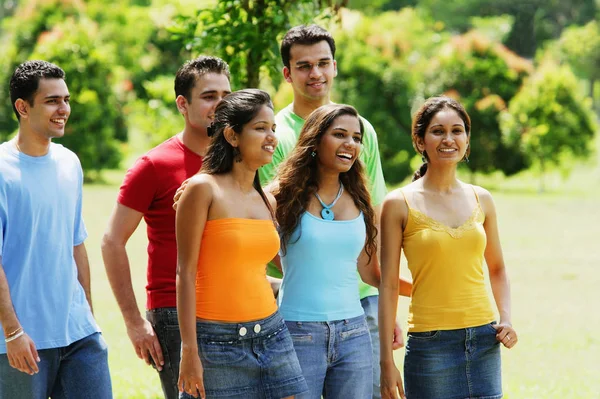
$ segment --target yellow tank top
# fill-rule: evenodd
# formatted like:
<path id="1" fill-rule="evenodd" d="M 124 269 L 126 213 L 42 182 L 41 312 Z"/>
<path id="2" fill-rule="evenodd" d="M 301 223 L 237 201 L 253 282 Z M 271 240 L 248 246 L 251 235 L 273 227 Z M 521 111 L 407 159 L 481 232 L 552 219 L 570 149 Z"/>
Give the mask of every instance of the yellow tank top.
<path id="1" fill-rule="evenodd" d="M 278 234 L 272 220 L 263 220 L 232 218 L 207 221 L 202 238 L 196 277 L 196 317 L 201 319 L 231 322 L 242 322 L 258 320 L 268 317 L 277 310 L 276 301 L 269 283 L 266 278 L 266 265 L 278 252 L 280 243 Z"/>
<path id="2" fill-rule="evenodd" d="M 409 309 L 408 324 L 409 332 L 420 332 L 436 330 L 450 330 L 477 326 L 492 322 L 495 317 L 485 285 L 483 265 L 485 248 L 487 240 L 483 224 L 485 216 L 479 202 L 479 198 L 476 192 L 477 204 L 470 218 L 457 228 L 452 228 L 437 221 L 411 207 L 405 195 L 405 199 L 409 210 L 407 223 L 403 235 L 403 246 L 413 280 L 413 285 Z"/>

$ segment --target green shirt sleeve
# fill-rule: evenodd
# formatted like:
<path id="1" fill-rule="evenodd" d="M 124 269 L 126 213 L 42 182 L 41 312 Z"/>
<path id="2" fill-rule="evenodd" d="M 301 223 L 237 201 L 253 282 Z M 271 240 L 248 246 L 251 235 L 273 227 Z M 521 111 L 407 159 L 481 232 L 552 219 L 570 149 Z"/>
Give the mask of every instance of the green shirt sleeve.
<path id="1" fill-rule="evenodd" d="M 377 206 L 382 203 L 387 192 L 387 190 L 383 174 L 379 151 L 377 135 L 372 125 L 365 119 L 361 117 L 364 125 L 364 130 L 363 147 L 361 155 L 361 159 L 365 166 L 365 173 L 367 177 L 370 191 L 372 206 Z"/>

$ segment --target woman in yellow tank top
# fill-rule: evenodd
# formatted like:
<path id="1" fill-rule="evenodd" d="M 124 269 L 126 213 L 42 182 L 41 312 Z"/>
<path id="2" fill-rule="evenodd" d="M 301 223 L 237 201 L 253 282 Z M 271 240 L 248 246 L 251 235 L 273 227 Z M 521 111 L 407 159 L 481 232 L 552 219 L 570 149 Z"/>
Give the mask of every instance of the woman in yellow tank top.
<path id="1" fill-rule="evenodd" d="M 213 137 L 199 174 L 191 178 L 178 203 L 176 221 L 178 259 L 177 278 L 177 307 L 182 342 L 179 381 L 180 398 L 200 397 L 255 398 L 286 398 L 308 390 L 289 333 L 277 309 L 275 299 L 266 275 L 266 264 L 278 254 L 279 237 L 274 224 L 274 197 L 261 189 L 257 171 L 259 167 L 270 162 L 276 145 L 273 105 L 267 92 L 255 89 L 248 89 L 228 94 L 216 108 L 214 121 L 208 130 Z"/>
<path id="2" fill-rule="evenodd" d="M 434 97 L 426 101 L 414 118 L 412 130 L 413 146 L 423 157 L 425 163 L 415 174 L 412 184 L 389 193 L 383 204 L 381 228 L 382 238 L 381 258 L 382 280 L 380 288 L 381 386 L 382 398 L 431 399 L 502 398 L 499 343 L 510 349 L 519 339 L 511 324 L 510 291 L 499 238 L 495 207 L 490 193 L 483 188 L 469 185 L 457 179 L 456 171 L 459 161 L 468 161 L 471 126 L 469 116 L 459 103 L 447 97 Z M 404 386 L 399 372 L 394 363 L 391 345 L 397 302 L 399 263 L 403 247 L 413 279 L 404 370 Z M 495 323 L 495 312 L 486 291 L 483 266 L 486 261 L 495 302 L 500 318 Z"/>

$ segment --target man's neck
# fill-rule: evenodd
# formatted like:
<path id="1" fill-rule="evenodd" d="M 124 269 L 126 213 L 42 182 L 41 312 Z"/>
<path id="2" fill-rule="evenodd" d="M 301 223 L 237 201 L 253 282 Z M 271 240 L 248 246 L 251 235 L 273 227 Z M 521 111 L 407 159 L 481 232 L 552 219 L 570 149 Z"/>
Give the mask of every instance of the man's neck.
<path id="1" fill-rule="evenodd" d="M 292 109 L 294 113 L 303 119 L 307 119 L 307 118 L 313 111 L 321 106 L 331 103 L 330 99 L 328 97 L 318 100 L 310 100 L 303 98 L 299 96 L 295 96 L 294 101 L 292 105 Z"/>
<path id="2" fill-rule="evenodd" d="M 206 155 L 207 149 L 210 142 L 210 137 L 204 132 L 193 131 L 186 126 L 186 128 L 182 132 L 178 134 L 179 139 L 181 140 L 185 147 L 202 157 Z"/>
<path id="3" fill-rule="evenodd" d="M 47 138 L 41 138 L 31 132 L 27 132 L 23 129 L 20 128 L 18 133 L 13 142 L 17 150 L 22 153 L 29 156 L 34 157 L 39 157 L 44 156 L 48 153 L 51 142 L 51 140 Z"/>

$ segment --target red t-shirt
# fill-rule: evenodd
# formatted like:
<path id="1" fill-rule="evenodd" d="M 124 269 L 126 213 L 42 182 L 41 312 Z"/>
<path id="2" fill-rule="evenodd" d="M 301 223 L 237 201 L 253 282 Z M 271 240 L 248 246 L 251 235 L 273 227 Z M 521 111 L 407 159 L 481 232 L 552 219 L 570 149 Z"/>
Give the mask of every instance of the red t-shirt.
<path id="1" fill-rule="evenodd" d="M 176 272 L 177 256 L 175 226 L 175 212 L 172 207 L 174 194 L 183 181 L 197 173 L 202 165 L 202 158 L 183 145 L 178 137 L 174 136 L 159 145 L 140 158 L 136 162 L 127 172 L 120 190 L 117 201 L 121 204 L 144 214 L 144 219 L 147 225 L 148 244 L 147 297 L 146 309 L 151 309 L 176 306 Z"/>

